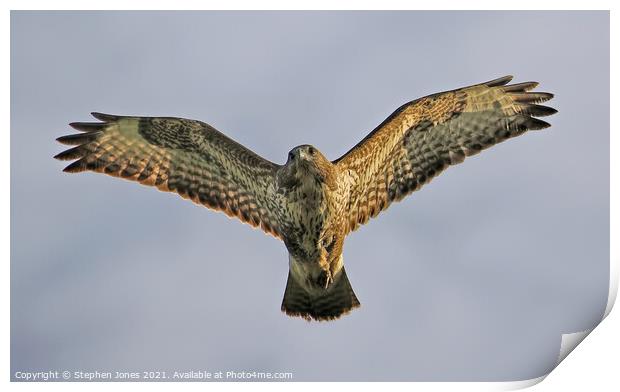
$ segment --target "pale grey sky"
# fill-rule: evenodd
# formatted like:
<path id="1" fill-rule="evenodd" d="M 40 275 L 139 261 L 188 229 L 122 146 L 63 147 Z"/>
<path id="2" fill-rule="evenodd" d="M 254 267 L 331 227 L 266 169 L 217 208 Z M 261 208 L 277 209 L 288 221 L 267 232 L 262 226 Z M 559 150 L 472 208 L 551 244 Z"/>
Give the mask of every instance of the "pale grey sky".
<path id="1" fill-rule="evenodd" d="M 295 380 L 513 380 L 538 377 L 556 364 L 561 334 L 586 329 L 600 321 L 607 300 L 609 253 L 609 13 L 599 12 L 11 12 L 11 368 L 13 372 L 41 370 L 291 371 Z M 507 141 L 451 169 L 347 238 L 344 251 L 348 275 L 363 307 L 335 322 L 318 324 L 287 317 L 279 311 L 287 275 L 287 253 L 282 243 L 227 217 L 147 187 L 96 174 L 67 175 L 52 157 L 63 149 L 53 139 L 71 132 L 67 122 L 88 121 L 91 110 L 118 114 L 179 116 L 203 120 L 272 161 L 283 163 L 290 147 L 311 142 L 333 160 L 349 149 L 403 102 L 428 94 L 489 80 L 509 73 L 517 81 L 540 80 L 540 90 L 557 94 L 549 104 L 559 110 L 549 129 Z"/>

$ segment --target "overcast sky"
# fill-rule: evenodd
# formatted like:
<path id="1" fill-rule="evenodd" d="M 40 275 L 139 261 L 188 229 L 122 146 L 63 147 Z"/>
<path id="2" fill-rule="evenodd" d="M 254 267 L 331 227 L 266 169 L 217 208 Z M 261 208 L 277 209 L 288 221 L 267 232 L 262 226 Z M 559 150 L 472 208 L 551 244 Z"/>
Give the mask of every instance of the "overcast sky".
<path id="1" fill-rule="evenodd" d="M 601 12 L 11 12 L 11 371 L 50 370 L 291 371 L 295 380 L 519 380 L 540 376 L 554 367 L 562 335 L 592 327 L 600 320 L 607 300 L 609 256 L 609 13 Z M 51 158 L 63 148 L 53 139 L 71 132 L 67 122 L 89 120 L 89 111 L 137 115 L 179 116 L 203 120 L 271 161 L 283 163 L 290 148 L 310 142 L 332 160 L 340 156 L 404 102 L 428 94 L 489 80 L 509 73 L 517 81 L 541 81 L 540 91 L 555 92 L 553 127 L 508 141 L 454 167 L 347 238 L 344 253 L 349 279 L 363 306 L 334 323 L 311 323 L 287 317 L 279 310 L 289 268 L 284 244 L 223 215 L 147 187 L 98 174 L 62 174 L 63 163 Z"/>

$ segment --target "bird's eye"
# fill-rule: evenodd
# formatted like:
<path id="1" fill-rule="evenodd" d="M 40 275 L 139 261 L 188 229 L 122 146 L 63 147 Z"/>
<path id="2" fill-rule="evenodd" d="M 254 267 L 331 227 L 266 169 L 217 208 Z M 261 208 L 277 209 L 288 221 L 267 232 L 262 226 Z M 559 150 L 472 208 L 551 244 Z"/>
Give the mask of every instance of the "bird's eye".
<path id="1" fill-rule="evenodd" d="M 292 161 L 293 159 L 294 161 L 295 155 L 292 153 L 294 152 L 289 152 L 288 157 L 288 159 Z"/>
<path id="2" fill-rule="evenodd" d="M 316 154 L 315 153 L 315 149 L 313 147 L 309 147 L 308 152 L 312 155 Z"/>

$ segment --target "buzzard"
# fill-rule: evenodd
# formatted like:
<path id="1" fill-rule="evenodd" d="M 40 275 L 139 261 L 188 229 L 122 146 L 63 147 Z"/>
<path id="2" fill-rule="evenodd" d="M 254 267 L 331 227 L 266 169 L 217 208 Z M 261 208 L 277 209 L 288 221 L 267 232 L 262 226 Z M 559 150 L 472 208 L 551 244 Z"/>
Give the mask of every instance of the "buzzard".
<path id="1" fill-rule="evenodd" d="M 204 122 L 174 117 L 139 117 L 92 113 L 100 122 L 76 122 L 69 125 L 82 133 L 58 137 L 57 142 L 76 146 L 54 156 L 61 160 L 75 160 L 63 170 L 72 173 L 90 170 L 153 186 L 162 191 L 174 192 L 186 199 L 236 218 L 282 240 L 289 253 L 289 273 L 281 309 L 285 314 L 311 320 L 334 320 L 360 305 L 347 277 L 343 262 L 343 246 L 345 237 L 396 201 L 417 190 L 445 169 L 486 148 L 530 130 L 538 130 L 549 127 L 548 123 L 537 118 L 557 113 L 555 109 L 539 104 L 552 98 L 552 93 L 531 92 L 539 83 L 533 82 L 510 84 L 511 75 L 483 83 L 431 95 L 409 102 L 400 107 L 353 148 L 335 161 L 331 161 L 312 145 L 302 145 L 292 148 L 284 165 L 272 163 L 232 140 Z"/>

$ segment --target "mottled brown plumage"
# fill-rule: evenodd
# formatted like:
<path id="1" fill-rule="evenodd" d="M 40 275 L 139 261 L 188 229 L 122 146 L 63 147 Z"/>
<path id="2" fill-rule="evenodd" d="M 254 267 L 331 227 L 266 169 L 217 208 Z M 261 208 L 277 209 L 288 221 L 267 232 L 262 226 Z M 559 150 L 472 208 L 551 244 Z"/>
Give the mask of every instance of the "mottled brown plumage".
<path id="1" fill-rule="evenodd" d="M 176 193 L 199 204 L 225 213 L 281 239 L 289 251 L 289 276 L 281 309 L 287 314 L 311 320 L 333 320 L 359 306 L 344 269 L 342 253 L 345 236 L 395 202 L 417 190 L 450 165 L 456 164 L 488 147 L 527 131 L 547 128 L 549 124 L 536 118 L 556 113 L 554 109 L 538 104 L 553 98 L 552 93 L 528 92 L 538 85 L 534 82 L 506 85 L 512 77 L 504 77 L 489 82 L 432 95 L 407 103 L 398 109 L 364 139 L 341 158 L 331 162 L 312 146 L 304 145 L 292 149 L 284 166 L 269 162 L 202 122 L 178 118 L 117 116 L 93 113 L 102 122 L 69 124 L 83 133 L 57 138 L 60 143 L 77 146 L 58 154 L 55 158 L 75 161 L 65 168 L 66 172 L 94 171 L 120 177 Z"/>

